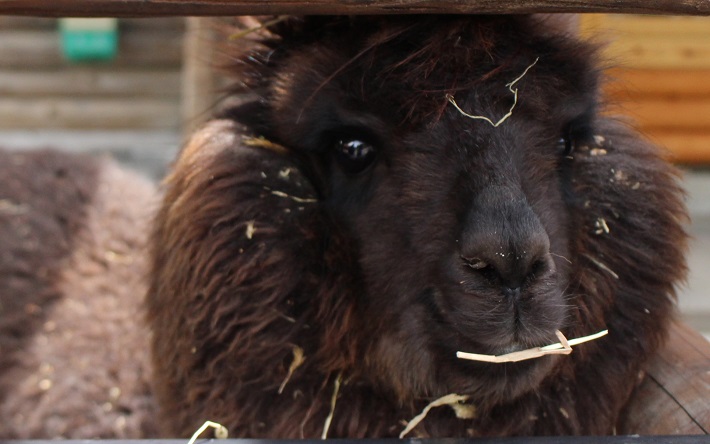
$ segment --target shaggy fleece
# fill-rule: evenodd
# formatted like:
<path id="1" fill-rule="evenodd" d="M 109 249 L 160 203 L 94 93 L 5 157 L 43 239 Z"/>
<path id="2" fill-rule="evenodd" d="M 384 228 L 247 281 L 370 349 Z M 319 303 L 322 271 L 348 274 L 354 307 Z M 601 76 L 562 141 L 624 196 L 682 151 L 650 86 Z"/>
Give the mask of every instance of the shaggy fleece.
<path id="1" fill-rule="evenodd" d="M 0 435 L 4 439 L 61 438 L 136 438 L 154 435 L 153 404 L 149 387 L 148 353 L 149 335 L 141 321 L 140 303 L 144 294 L 145 256 L 142 252 L 151 212 L 155 205 L 156 190 L 153 184 L 136 174 L 123 170 L 107 159 L 95 159 L 87 156 L 41 151 L 27 154 L 0 152 L 0 169 L 4 182 L 0 190 L 0 237 L 4 247 L 0 267 Z"/>

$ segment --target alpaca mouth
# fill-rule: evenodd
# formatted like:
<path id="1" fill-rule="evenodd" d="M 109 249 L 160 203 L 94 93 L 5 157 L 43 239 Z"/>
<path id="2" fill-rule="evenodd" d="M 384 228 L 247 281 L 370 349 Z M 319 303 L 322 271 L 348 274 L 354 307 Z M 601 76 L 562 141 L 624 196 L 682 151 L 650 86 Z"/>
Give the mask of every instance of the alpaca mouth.
<path id="1" fill-rule="evenodd" d="M 502 330 L 498 339 L 497 344 L 490 346 L 488 352 L 494 355 L 505 355 L 519 352 L 533 348 L 548 345 L 554 341 L 555 336 L 554 329 L 547 334 L 540 334 L 535 336 L 523 337 L 526 335 L 518 331 L 512 333 Z"/>
<path id="2" fill-rule="evenodd" d="M 500 349 L 496 350 L 496 355 L 501 355 L 522 351 L 531 347 L 528 347 L 530 346 L 520 343 L 513 343 L 513 344 L 506 346 L 500 348 Z"/>
<path id="3" fill-rule="evenodd" d="M 461 350 L 472 350 L 482 353 L 501 355 L 547 345 L 555 341 L 555 333 L 562 325 L 564 317 L 562 313 L 549 314 L 550 308 L 546 302 L 522 303 L 513 300 L 508 304 L 472 304 L 459 294 L 449 298 L 441 290 L 434 289 L 426 295 L 429 316 Z"/>

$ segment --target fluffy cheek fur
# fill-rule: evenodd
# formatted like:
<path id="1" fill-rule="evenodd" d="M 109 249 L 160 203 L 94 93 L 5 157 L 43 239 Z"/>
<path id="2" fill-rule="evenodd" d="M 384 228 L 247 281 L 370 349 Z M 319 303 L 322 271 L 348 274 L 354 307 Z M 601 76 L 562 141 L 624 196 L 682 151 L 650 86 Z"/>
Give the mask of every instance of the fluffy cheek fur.
<path id="1" fill-rule="evenodd" d="M 153 364 L 160 377 L 156 379 L 155 392 L 161 404 L 166 433 L 188 435 L 207 417 L 225 424 L 234 436 L 315 436 L 322 423 L 309 423 L 310 416 L 321 417 L 327 400 L 321 408 L 318 388 L 340 369 L 355 367 L 354 356 L 358 349 L 352 337 L 361 329 L 354 324 L 355 301 L 347 290 L 356 288 L 352 273 L 343 273 L 354 268 L 346 252 L 353 248 L 336 236 L 325 235 L 333 230 L 319 212 L 313 189 L 286 154 L 263 147 L 244 146 L 239 127 L 228 121 L 214 121 L 193 139 L 180 156 L 174 173 L 167 182 L 166 204 L 157 216 L 157 229 L 153 236 L 153 281 L 147 300 L 149 320 L 154 332 Z M 281 397 L 281 388 L 297 348 L 308 358 Z"/>

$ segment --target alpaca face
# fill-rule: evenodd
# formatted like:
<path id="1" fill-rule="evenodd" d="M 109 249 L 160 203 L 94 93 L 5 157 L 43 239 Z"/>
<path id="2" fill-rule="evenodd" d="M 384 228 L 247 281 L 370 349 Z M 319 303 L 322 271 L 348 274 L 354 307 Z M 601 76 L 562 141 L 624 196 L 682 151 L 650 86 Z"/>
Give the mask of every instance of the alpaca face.
<path id="1" fill-rule="evenodd" d="M 290 53 L 274 76 L 270 91 L 272 127 L 267 131 L 281 143 L 295 150 L 320 195 L 324 209 L 357 245 L 356 271 L 362 274 L 362 292 L 357 297 L 371 341 L 364 346 L 372 378 L 404 400 L 423 395 L 469 392 L 514 396 L 550 371 L 555 359 L 499 367 L 456 361 L 457 349 L 495 355 L 554 342 L 555 330 L 564 328 L 568 305 L 569 243 L 565 190 L 569 188 L 568 166 L 574 147 L 592 136 L 591 119 L 595 105 L 595 80 L 583 61 L 546 41 L 499 48 L 485 40 L 505 31 L 505 24 L 464 25 L 450 19 L 423 37 L 413 28 L 389 37 L 377 31 L 349 34 L 350 42 L 336 39 Z M 492 125 L 512 109 L 512 115 L 498 126 Z M 467 117 L 463 112 L 489 118 L 492 122 Z M 446 98 L 451 95 L 459 109 Z"/>

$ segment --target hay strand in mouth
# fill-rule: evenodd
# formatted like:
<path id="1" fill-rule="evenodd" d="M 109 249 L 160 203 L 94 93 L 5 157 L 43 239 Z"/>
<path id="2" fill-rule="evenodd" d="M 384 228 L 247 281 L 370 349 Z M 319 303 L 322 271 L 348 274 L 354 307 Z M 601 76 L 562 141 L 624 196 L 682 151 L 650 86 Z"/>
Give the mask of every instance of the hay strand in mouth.
<path id="1" fill-rule="evenodd" d="M 594 340 L 598 339 L 608 334 L 608 330 L 604 330 L 594 334 L 569 340 L 565 339 L 570 347 Z M 540 348 L 543 350 L 558 349 L 565 346 L 560 343 L 556 343 L 546 346 Z"/>
<path id="2" fill-rule="evenodd" d="M 561 354 L 570 354 L 572 351 L 572 346 L 600 338 L 608 334 L 608 329 L 594 334 L 569 340 L 557 329 L 556 334 L 560 342 L 541 347 L 536 347 L 529 349 L 514 352 L 502 355 L 488 355 L 462 352 L 458 351 L 456 355 L 460 359 L 472 360 L 483 362 L 496 363 L 517 362 L 525 360 L 533 359 L 548 355 Z"/>
<path id="3" fill-rule="evenodd" d="M 475 120 L 483 120 L 487 122 L 491 125 L 496 128 L 500 125 L 512 115 L 513 111 L 517 104 L 518 98 L 518 88 L 513 88 L 514 85 L 523 78 L 534 65 L 538 62 L 539 58 L 538 56 L 532 64 L 527 67 L 521 75 L 511 82 L 506 85 L 511 93 L 513 94 L 513 102 L 507 114 L 506 114 L 496 122 L 493 122 L 490 118 L 479 115 L 471 115 L 462 110 L 456 102 L 452 94 L 447 94 L 446 96 L 447 100 L 464 116 Z"/>

